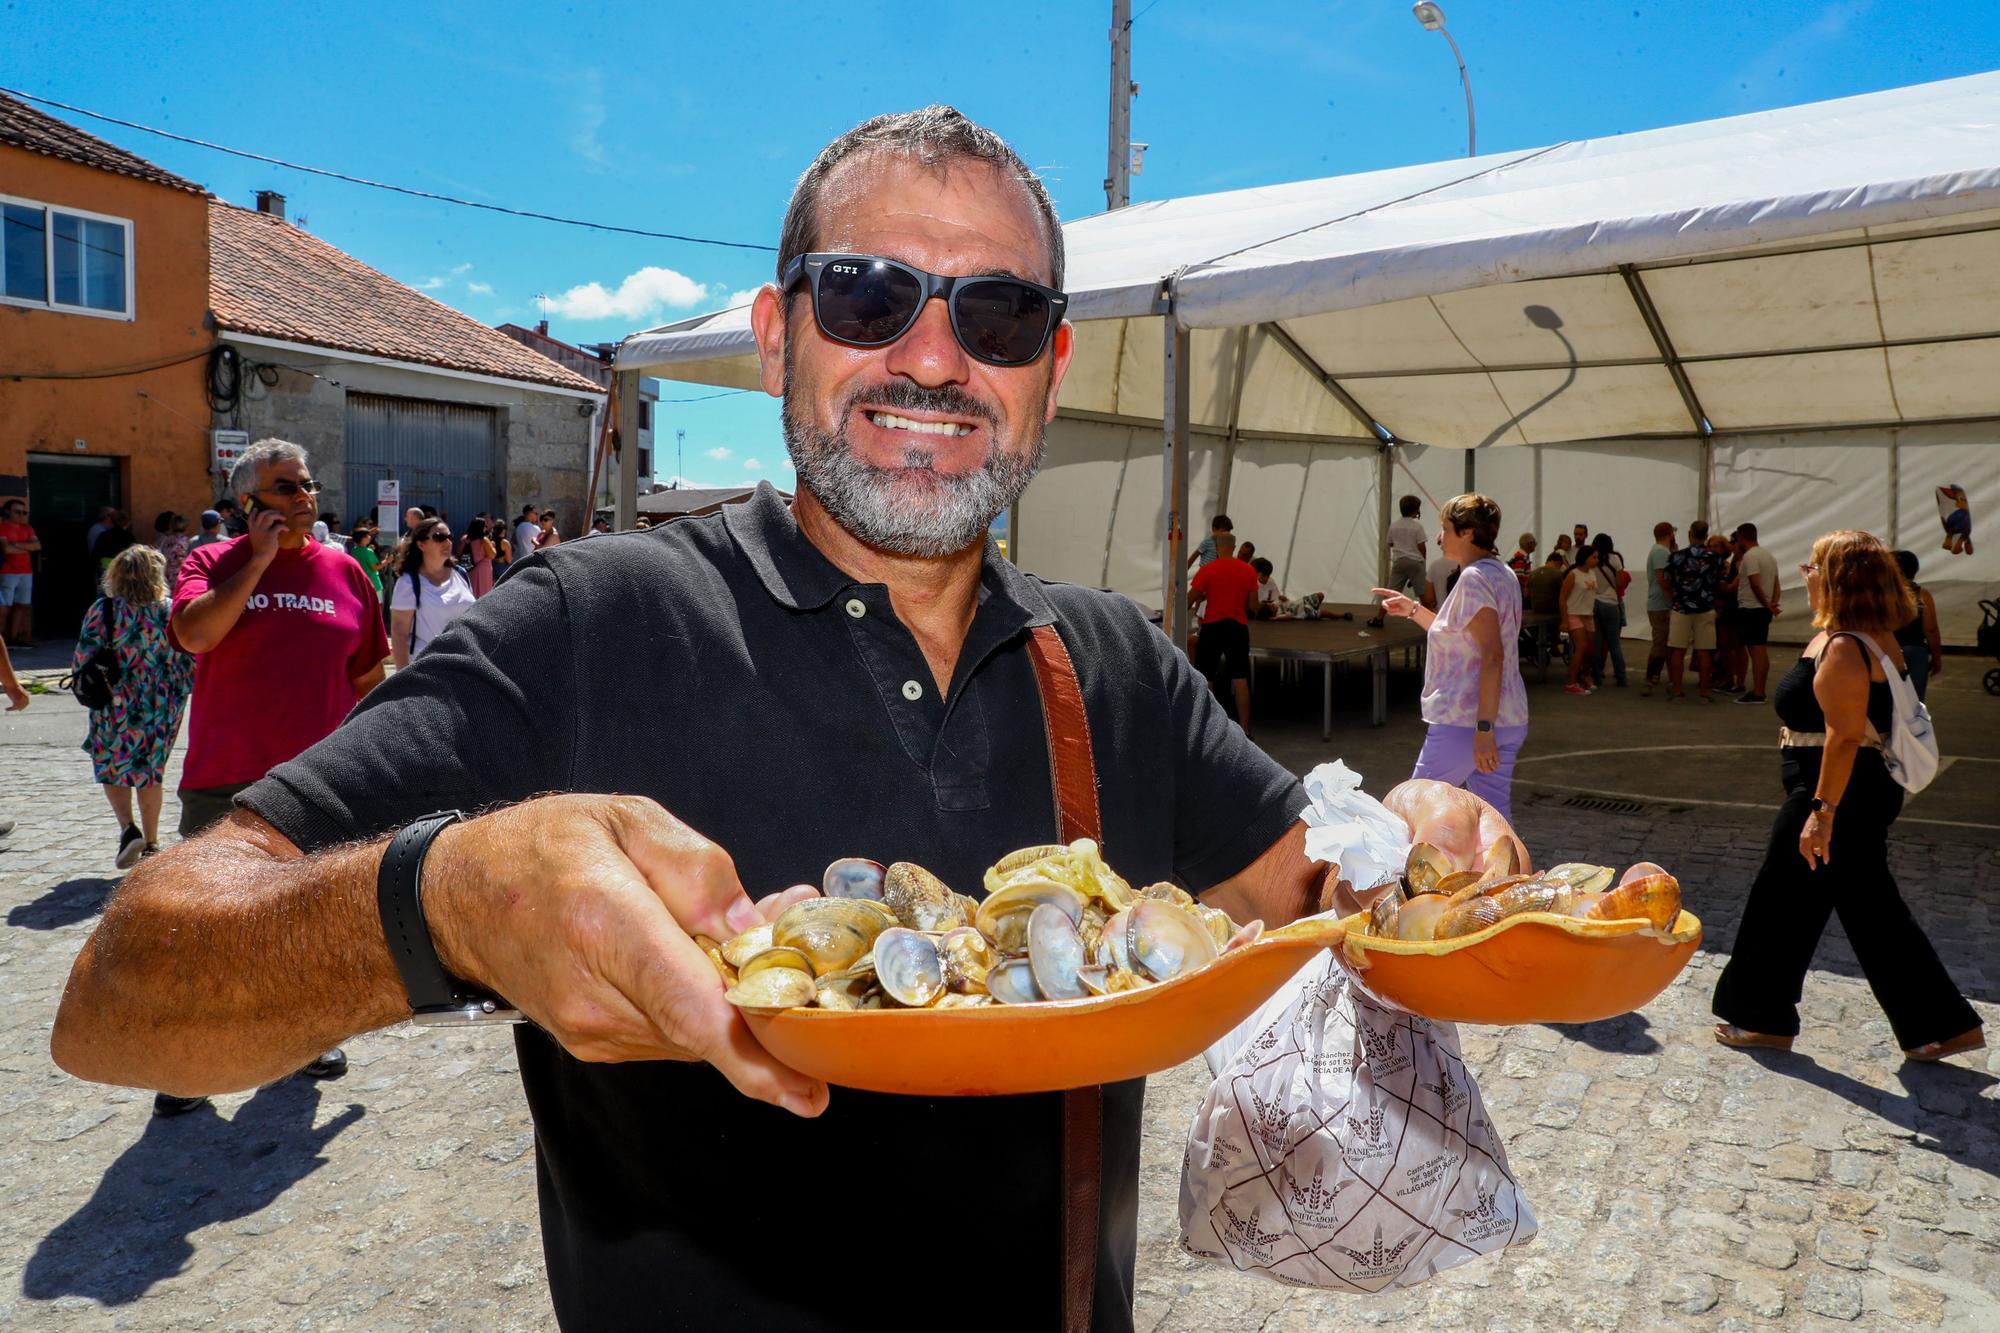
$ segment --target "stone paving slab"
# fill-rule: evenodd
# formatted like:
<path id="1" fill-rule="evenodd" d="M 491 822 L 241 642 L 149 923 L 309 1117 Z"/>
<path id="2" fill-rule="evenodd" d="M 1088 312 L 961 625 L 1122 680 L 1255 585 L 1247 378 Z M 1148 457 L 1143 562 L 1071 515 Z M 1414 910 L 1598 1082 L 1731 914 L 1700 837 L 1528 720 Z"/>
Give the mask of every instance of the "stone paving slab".
<path id="1" fill-rule="evenodd" d="M 1137 1316 L 1142 1329 L 1301 1329 L 1383 1324 L 1500 1329 L 2000 1329 L 2000 1054 L 1937 1068 L 1905 1067 L 1835 925 L 1808 982 L 1798 1054 L 1752 1056 L 1720 1049 L 1708 1037 L 1707 997 L 1765 838 L 1764 824 L 1708 810 L 1611 818 L 1524 794 L 1516 817 L 1538 860 L 1653 857 L 1678 871 L 1709 932 L 1706 950 L 1673 987 L 1637 1015 L 1581 1027 L 1464 1028 L 1461 1041 L 1543 1228 L 1532 1246 L 1464 1266 L 1410 1291 L 1363 1299 L 1301 1291 L 1219 1270 L 1178 1253 L 1177 1180 L 1188 1121 L 1209 1080 L 1199 1060 L 1153 1079 L 1146 1109 Z M 0 728 L 0 763 L 33 779 L 0 795 L 19 828 L 0 848 L 0 1325 L 54 1329 L 538 1329 L 552 1326 L 535 1212 L 532 1134 L 506 1033 L 390 1030 L 350 1042 L 351 1073 L 333 1084 L 292 1079 L 173 1121 L 152 1121 L 146 1093 L 81 1084 L 52 1067 L 48 1031 L 68 966 L 114 882 L 114 827 L 80 750 L 81 711 L 54 697 Z M 1999 1035 L 2000 839 L 1932 830 L 1896 840 L 1893 867 L 1951 969 Z"/>

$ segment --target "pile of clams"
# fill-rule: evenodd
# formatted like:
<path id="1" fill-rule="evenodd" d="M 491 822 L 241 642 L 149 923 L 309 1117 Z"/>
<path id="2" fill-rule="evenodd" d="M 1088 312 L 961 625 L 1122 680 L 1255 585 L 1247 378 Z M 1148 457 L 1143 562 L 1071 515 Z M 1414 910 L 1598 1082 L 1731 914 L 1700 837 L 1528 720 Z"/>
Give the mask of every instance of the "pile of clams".
<path id="1" fill-rule="evenodd" d="M 1483 868 L 1457 870 L 1437 847 L 1421 842 L 1412 847 L 1401 882 L 1392 884 L 1370 910 L 1367 934 L 1407 941 L 1446 940 L 1472 934 L 1505 919 L 1531 911 L 1603 921 L 1644 920 L 1647 930 L 1667 932 L 1681 912 L 1681 891 L 1676 879 L 1654 863 L 1637 863 L 1620 878 L 1611 867 L 1569 862 L 1534 874 L 1520 874 L 1511 843 L 1496 844 Z"/>
<path id="2" fill-rule="evenodd" d="M 1227 949 L 1256 939 L 1260 923 L 1239 929 L 1227 915 L 1166 882 L 1136 890 L 1106 865 L 1092 840 L 1028 848 L 1007 855 L 985 873 L 983 899 L 958 893 L 921 866 L 851 858 L 833 862 L 822 875 L 821 896 L 796 903 L 774 921 L 707 948 L 735 1005 L 753 1009 L 812 1007 L 827 1009 L 955 1008 L 1062 1000 L 1120 992 L 1174 979 L 1204 967 Z"/>

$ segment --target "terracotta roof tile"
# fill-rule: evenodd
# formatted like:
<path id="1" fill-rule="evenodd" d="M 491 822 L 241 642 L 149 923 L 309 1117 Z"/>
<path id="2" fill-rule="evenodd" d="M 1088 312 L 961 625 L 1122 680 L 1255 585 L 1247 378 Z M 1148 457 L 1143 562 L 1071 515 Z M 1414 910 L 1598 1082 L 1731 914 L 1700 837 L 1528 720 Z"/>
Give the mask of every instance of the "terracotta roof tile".
<path id="1" fill-rule="evenodd" d="M 603 388 L 486 325 L 367 266 L 324 241 L 274 216 L 212 200 L 210 206 L 210 303 L 221 329 L 403 361 L 595 393 Z"/>
<path id="2" fill-rule="evenodd" d="M 129 152 L 39 110 L 18 99 L 0 93 L 0 142 L 36 153 L 198 194 L 208 194 L 204 187 L 173 174 Z"/>

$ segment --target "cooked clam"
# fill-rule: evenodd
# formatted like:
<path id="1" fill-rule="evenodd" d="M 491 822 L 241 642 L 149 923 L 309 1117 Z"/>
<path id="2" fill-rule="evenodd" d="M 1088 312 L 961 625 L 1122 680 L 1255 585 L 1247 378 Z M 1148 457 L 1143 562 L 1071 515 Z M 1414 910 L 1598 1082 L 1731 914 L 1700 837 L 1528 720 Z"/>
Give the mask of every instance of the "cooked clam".
<path id="1" fill-rule="evenodd" d="M 773 945 L 773 926 L 767 923 L 748 929 L 720 946 L 722 957 L 729 965 L 740 970 L 749 959 Z"/>
<path id="2" fill-rule="evenodd" d="M 809 979 L 816 975 L 810 957 L 799 949 L 774 945 L 748 959 L 738 970 L 739 980 L 748 978 L 764 971 L 774 969 L 785 969 L 803 972 Z"/>
<path id="3" fill-rule="evenodd" d="M 889 923 L 879 910 L 867 901 L 843 898 L 809 898 L 792 905 L 773 923 L 772 944 L 799 950 L 809 958 L 816 975 L 825 975 L 843 970 L 865 954 Z"/>
<path id="4" fill-rule="evenodd" d="M 1407 858 L 1404 878 L 1411 895 L 1436 891 L 1437 882 L 1456 868 L 1448 856 L 1439 848 L 1426 842 L 1417 842 L 1412 847 Z"/>
<path id="5" fill-rule="evenodd" d="M 1077 976 L 1087 961 L 1081 940 L 1071 919 L 1057 906 L 1045 903 L 1033 908 L 1027 927 L 1028 957 L 1032 974 L 1040 992 L 1049 999 L 1080 998 L 1090 992 Z"/>
<path id="6" fill-rule="evenodd" d="M 873 953 L 877 982 L 884 993 L 900 1004 L 910 1007 L 926 1007 L 938 1000 L 945 990 L 943 963 L 931 936 L 903 927 L 892 927 L 877 937 Z"/>
<path id="7" fill-rule="evenodd" d="M 988 991 L 994 1000 L 1003 1004 L 1022 1004 L 1035 1002 L 1043 998 L 1038 988 L 1028 958 L 1006 958 L 989 972 L 987 981 Z"/>
<path id="8" fill-rule="evenodd" d="M 1060 909 L 1074 924 L 1080 922 L 1086 903 L 1085 896 L 1071 885 L 1047 879 L 1023 879 L 1011 883 L 980 902 L 974 923 L 1002 954 L 1016 955 L 1026 950 L 1027 917 L 1035 907 L 1046 904 Z"/>
<path id="9" fill-rule="evenodd" d="M 941 880 L 920 866 L 906 862 L 898 862 L 888 866 L 884 877 L 883 900 L 894 913 L 902 926 L 915 930 L 939 932 L 968 923 L 962 899 Z"/>
<path id="10" fill-rule="evenodd" d="M 1611 887 L 1616 874 L 1611 867 L 1578 863 L 1563 863 L 1541 872 L 1538 878 L 1568 884 L 1578 895 L 1599 893 Z"/>
<path id="11" fill-rule="evenodd" d="M 945 981 L 951 991 L 963 994 L 984 992 L 988 973 L 999 958 L 984 936 L 975 927 L 963 926 L 944 932 L 939 938 L 936 946 L 942 961 Z"/>
<path id="12" fill-rule="evenodd" d="M 806 1005 L 815 998 L 815 985 L 810 973 L 787 967 L 768 967 L 746 975 L 740 975 L 737 984 L 725 993 L 725 999 L 739 1007 L 759 1009 L 780 1009 Z"/>
<path id="13" fill-rule="evenodd" d="M 1135 971 L 1155 981 L 1166 981 L 1209 964 L 1218 956 L 1219 946 L 1200 923 L 1189 913 L 1157 901 L 1142 900 L 1130 908 L 1126 934 L 1126 949 Z"/>
<path id="14" fill-rule="evenodd" d="M 827 898 L 848 898 L 879 901 L 883 898 L 885 868 L 881 863 L 865 858 L 841 858 L 829 864 L 823 873 L 820 890 Z"/>

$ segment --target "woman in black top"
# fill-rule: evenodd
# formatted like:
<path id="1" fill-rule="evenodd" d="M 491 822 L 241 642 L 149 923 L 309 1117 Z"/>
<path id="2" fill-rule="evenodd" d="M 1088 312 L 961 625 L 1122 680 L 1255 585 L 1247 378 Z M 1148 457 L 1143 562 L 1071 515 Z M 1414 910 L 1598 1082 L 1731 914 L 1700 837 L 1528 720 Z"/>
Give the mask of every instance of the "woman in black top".
<path id="1" fill-rule="evenodd" d="M 1858 962 L 1908 1059 L 1932 1061 L 1985 1045 L 1978 1016 L 1954 985 L 1896 888 L 1887 863 L 1886 835 L 1902 807 L 1904 791 L 1888 773 L 1879 746 L 1893 723 L 1893 705 L 1882 657 L 1902 672 L 1902 656 L 1892 631 L 1912 615 L 1913 598 L 1887 550 L 1867 532 L 1839 531 L 1820 537 L 1802 570 L 1819 635 L 1771 693 L 1781 731 L 1781 770 L 1785 792 L 1762 866 L 1752 886 L 1735 947 L 1713 995 L 1717 1039 L 1727 1046 L 1789 1048 L 1799 1029 L 1797 1003 L 1829 911 L 1838 911 Z"/>

